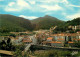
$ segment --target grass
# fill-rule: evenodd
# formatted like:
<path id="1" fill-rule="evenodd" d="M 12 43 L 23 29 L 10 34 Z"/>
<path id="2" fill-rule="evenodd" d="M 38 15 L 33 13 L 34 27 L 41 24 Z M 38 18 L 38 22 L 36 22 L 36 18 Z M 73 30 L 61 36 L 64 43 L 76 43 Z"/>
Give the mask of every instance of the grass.
<path id="1" fill-rule="evenodd" d="M 70 56 L 68 57 L 72 56 L 70 51 L 66 51 L 58 50 L 37 50 L 33 52 L 32 55 L 38 57 L 59 57 L 66 56 Z"/>

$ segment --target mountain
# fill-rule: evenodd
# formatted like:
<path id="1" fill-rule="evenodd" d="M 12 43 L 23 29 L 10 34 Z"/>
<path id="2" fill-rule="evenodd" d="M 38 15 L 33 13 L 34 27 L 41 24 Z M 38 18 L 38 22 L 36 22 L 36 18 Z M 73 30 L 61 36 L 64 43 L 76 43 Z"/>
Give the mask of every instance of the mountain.
<path id="1" fill-rule="evenodd" d="M 16 32 L 21 31 L 32 30 L 32 26 L 30 21 L 28 19 L 20 18 L 22 17 L 17 17 L 12 15 L 4 14 L 0 14 L 0 32 L 8 32 L 12 31 Z"/>
<path id="2" fill-rule="evenodd" d="M 35 28 L 36 29 L 49 29 L 49 28 L 57 25 L 57 26 L 64 23 L 64 21 L 62 21 L 54 17 L 47 15 L 46 16 L 37 18 L 38 19 L 31 20 L 31 23 L 34 24 Z M 36 25 L 37 26 L 35 26 L 35 25 Z"/>
<path id="3" fill-rule="evenodd" d="M 55 32 L 64 32 L 69 31 L 70 33 L 74 33 L 78 31 L 80 31 L 80 29 L 75 30 L 75 31 L 70 28 L 67 27 L 71 26 L 75 26 L 80 25 L 80 17 L 74 19 L 73 20 L 67 21 L 62 25 L 58 26 L 55 30 Z"/>
<path id="4" fill-rule="evenodd" d="M 79 17 L 77 18 L 76 18 L 70 21 L 67 21 L 66 23 L 73 26 L 78 25 L 80 25 L 80 17 Z"/>

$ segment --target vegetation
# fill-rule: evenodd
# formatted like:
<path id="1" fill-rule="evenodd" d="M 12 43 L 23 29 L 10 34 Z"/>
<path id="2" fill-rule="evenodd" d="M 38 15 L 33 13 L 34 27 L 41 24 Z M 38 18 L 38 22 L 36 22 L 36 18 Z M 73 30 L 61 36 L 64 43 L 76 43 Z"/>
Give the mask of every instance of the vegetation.
<path id="1" fill-rule="evenodd" d="M 15 45 L 16 51 L 18 49 L 22 51 L 24 50 L 25 46 L 25 44 L 23 43 L 19 45 Z"/>
<path id="2" fill-rule="evenodd" d="M 31 21 L 33 25 L 34 23 L 33 27 L 34 25 L 34 29 L 51 29 L 49 28 L 57 25 L 63 24 L 64 22 L 54 17 L 52 17 L 47 15 L 43 17 L 42 17 L 32 20 Z"/>
<path id="3" fill-rule="evenodd" d="M 74 19 L 70 21 L 65 22 L 65 23 L 58 26 L 53 33 L 56 33 L 65 32 L 69 31 L 69 33 L 74 33 L 78 31 L 80 31 L 80 29 L 75 30 L 75 31 L 70 28 L 67 27 L 69 26 L 73 26 L 80 25 L 80 18 L 75 18 L 77 19 Z"/>
<path id="4" fill-rule="evenodd" d="M 80 48 L 80 40 L 79 42 L 75 42 L 74 47 Z"/>
<path id="5" fill-rule="evenodd" d="M 80 25 L 80 17 L 79 17 L 77 18 L 76 18 L 70 21 L 67 21 L 67 24 L 74 26 L 76 25 Z"/>
<path id="6" fill-rule="evenodd" d="M 26 19 L 19 17 L 14 16 L 5 14 L 0 14 L 0 33 L 4 33 L 13 32 L 17 32 L 21 31 L 32 30 L 32 26 L 30 21 L 27 19 Z"/>
<path id="7" fill-rule="evenodd" d="M 14 16 L 6 14 L 0 14 L 0 36 L 6 36 L 11 34 L 8 32 L 22 32 L 27 30 L 32 31 L 34 28 L 34 30 L 43 29 L 50 29 L 52 27 L 57 26 L 57 27 L 54 31 L 53 33 L 68 32 L 69 30 L 70 33 L 74 33 L 78 31 L 80 31 L 80 29 L 75 30 L 75 31 L 70 28 L 67 27 L 71 25 L 73 26 L 78 25 L 80 25 L 80 18 L 77 18 L 70 21 L 65 22 L 58 19 L 57 18 L 46 15 L 46 16 L 35 19 L 30 21 L 27 19 L 26 19 L 19 17 Z"/>
<path id="8" fill-rule="evenodd" d="M 25 33 L 20 33 L 20 35 L 28 35 Z"/>
<path id="9" fill-rule="evenodd" d="M 73 57 L 80 57 L 80 52 L 76 53 L 78 54 L 73 55 Z"/>
<path id="10" fill-rule="evenodd" d="M 24 43 L 20 44 L 22 45 L 15 45 L 15 49 L 14 56 L 17 57 L 22 57 L 23 55 L 22 51 L 23 51 L 25 47 Z"/>
<path id="11" fill-rule="evenodd" d="M 17 35 L 16 34 L 8 33 L 0 33 L 0 36 L 9 36 L 16 37 Z"/>
<path id="12" fill-rule="evenodd" d="M 33 54 L 38 57 L 71 57 L 72 56 L 71 52 L 72 53 L 71 51 L 67 51 L 57 50 L 46 50 L 42 51 L 34 52 Z"/>
<path id="13" fill-rule="evenodd" d="M 0 49 L 4 50 L 13 51 L 15 50 L 15 47 L 12 45 L 11 40 L 9 37 L 7 41 L 3 40 L 2 41 L 1 43 L 0 41 Z"/>
<path id="14" fill-rule="evenodd" d="M 16 49 L 16 52 L 14 52 L 14 56 L 17 57 L 22 57 L 22 51 L 20 49 Z"/>
<path id="15" fill-rule="evenodd" d="M 25 44 L 23 43 L 20 45 L 15 45 L 15 48 L 14 57 L 29 57 L 29 53 L 24 51 L 25 47 Z"/>
<path id="16" fill-rule="evenodd" d="M 29 57 L 29 54 L 28 54 L 24 52 L 25 44 L 23 43 L 20 45 L 12 45 L 11 40 L 9 37 L 7 41 L 3 40 L 2 41 L 1 43 L 0 41 L 0 48 L 1 50 L 14 51 L 13 55 L 14 53 L 14 57 Z M 22 53 L 22 51 L 23 51 L 23 52 Z"/>

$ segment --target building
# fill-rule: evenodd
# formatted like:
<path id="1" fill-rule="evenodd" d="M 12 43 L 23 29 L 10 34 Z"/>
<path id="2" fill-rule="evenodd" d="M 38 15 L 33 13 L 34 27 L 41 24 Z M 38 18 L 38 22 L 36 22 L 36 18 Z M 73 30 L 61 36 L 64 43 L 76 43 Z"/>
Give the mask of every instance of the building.
<path id="1" fill-rule="evenodd" d="M 49 41 L 53 41 L 53 37 L 49 37 L 48 36 L 47 41 L 51 42 Z"/>
<path id="2" fill-rule="evenodd" d="M 23 41 L 22 42 L 26 44 L 28 44 L 32 43 L 32 40 L 29 38 L 23 38 Z"/>
<path id="3" fill-rule="evenodd" d="M 62 47 L 63 46 L 62 42 L 52 41 L 48 43 L 51 44 L 49 45 L 56 47 Z"/>
<path id="4" fill-rule="evenodd" d="M 79 42 L 80 40 L 80 34 L 76 33 L 62 33 L 58 34 L 54 34 L 50 35 L 51 36 L 47 38 L 46 41 L 41 42 L 44 44 L 42 45 L 47 45 L 54 46 L 59 47 L 64 46 L 65 43 L 69 44 L 71 46 L 75 45 L 74 44 L 74 42 Z M 59 46 L 57 46 L 57 45 L 58 45 Z"/>
<path id="5" fill-rule="evenodd" d="M 80 25 L 75 25 L 77 26 L 71 26 L 67 27 L 70 28 L 74 30 L 80 29 Z"/>
<path id="6" fill-rule="evenodd" d="M 19 36 L 20 37 L 14 38 L 12 36 L 11 40 L 12 44 L 16 44 L 17 45 L 22 44 L 23 37 Z"/>

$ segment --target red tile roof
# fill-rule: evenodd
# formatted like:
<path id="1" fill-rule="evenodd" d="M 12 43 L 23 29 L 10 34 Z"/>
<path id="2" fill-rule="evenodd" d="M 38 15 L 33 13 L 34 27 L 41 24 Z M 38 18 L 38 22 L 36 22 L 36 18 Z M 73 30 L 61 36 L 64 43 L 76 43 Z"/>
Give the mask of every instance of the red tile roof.
<path id="1" fill-rule="evenodd" d="M 68 43 L 75 43 L 70 41 L 69 41 Z"/>
<path id="2" fill-rule="evenodd" d="M 75 36 L 79 34 L 76 33 L 62 33 L 58 34 L 53 34 L 50 36 Z"/>
<path id="3" fill-rule="evenodd" d="M 47 40 L 52 40 L 53 38 L 52 37 L 48 37 Z"/>
<path id="4" fill-rule="evenodd" d="M 23 40 L 23 42 L 33 42 L 30 40 Z"/>
<path id="5" fill-rule="evenodd" d="M 25 38 L 24 37 L 23 42 L 31 42 L 33 41 L 29 39 L 31 38 Z"/>
<path id="6" fill-rule="evenodd" d="M 80 40 L 80 39 L 76 39 L 79 40 Z"/>
<path id="7" fill-rule="evenodd" d="M 50 42 L 48 43 L 61 43 L 63 42 L 52 41 Z"/>

